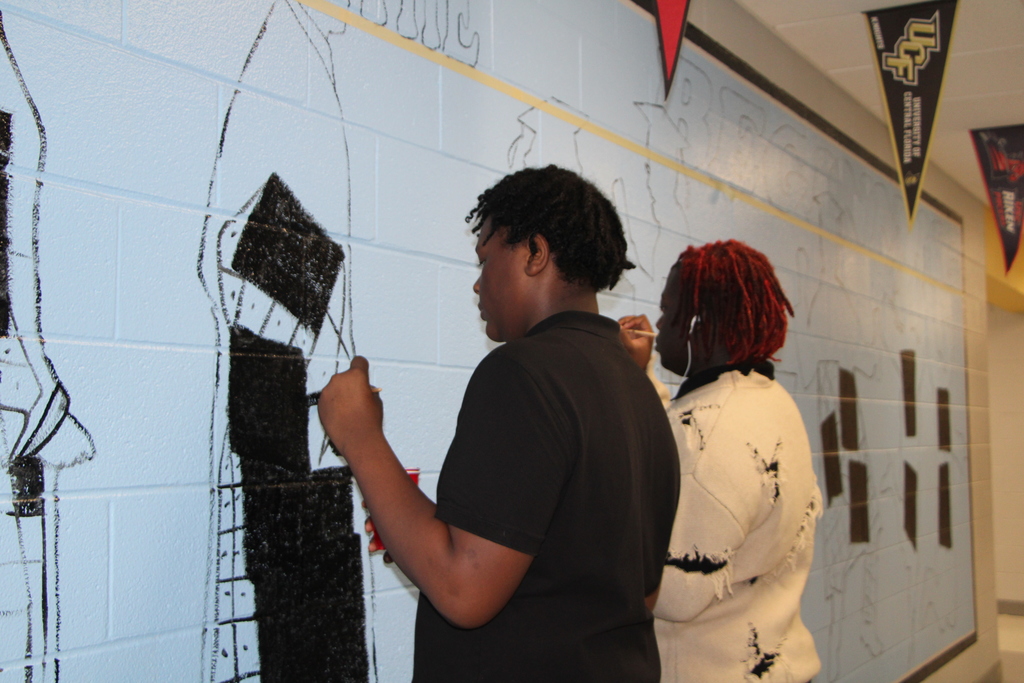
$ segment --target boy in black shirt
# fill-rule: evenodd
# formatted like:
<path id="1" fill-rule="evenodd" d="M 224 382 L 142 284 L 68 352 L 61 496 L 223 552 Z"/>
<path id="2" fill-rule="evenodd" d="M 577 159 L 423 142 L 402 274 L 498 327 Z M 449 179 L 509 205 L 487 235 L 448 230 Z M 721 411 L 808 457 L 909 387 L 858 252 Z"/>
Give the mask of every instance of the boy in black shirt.
<path id="1" fill-rule="evenodd" d="M 566 170 L 550 166 L 511 174 L 483 193 L 467 220 L 474 220 L 481 274 L 474 287 L 489 338 L 506 343 L 482 360 L 467 387 L 456 432 L 439 479 L 436 507 L 411 482 L 381 433 L 382 405 L 367 383 L 367 361 L 357 357 L 349 371 L 335 376 L 321 394 L 319 412 L 327 433 L 349 463 L 391 556 L 421 591 L 416 630 L 414 681 L 659 681 L 659 665 L 649 606 L 657 589 L 676 505 L 679 481 L 675 442 L 655 390 L 619 342 L 619 324 L 598 314 L 596 291 L 613 286 L 628 263 L 621 224 L 610 202 L 590 183 Z"/>

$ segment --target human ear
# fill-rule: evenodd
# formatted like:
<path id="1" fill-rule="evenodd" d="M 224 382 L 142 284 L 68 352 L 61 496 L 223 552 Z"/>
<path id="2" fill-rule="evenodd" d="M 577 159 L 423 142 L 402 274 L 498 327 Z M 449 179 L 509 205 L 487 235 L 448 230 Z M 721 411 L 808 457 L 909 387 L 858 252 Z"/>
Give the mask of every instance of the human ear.
<path id="1" fill-rule="evenodd" d="M 534 234 L 528 238 L 528 245 L 530 253 L 525 268 L 526 275 L 533 276 L 538 275 L 547 267 L 551 260 L 551 255 L 550 246 L 546 238 L 540 234 Z"/>

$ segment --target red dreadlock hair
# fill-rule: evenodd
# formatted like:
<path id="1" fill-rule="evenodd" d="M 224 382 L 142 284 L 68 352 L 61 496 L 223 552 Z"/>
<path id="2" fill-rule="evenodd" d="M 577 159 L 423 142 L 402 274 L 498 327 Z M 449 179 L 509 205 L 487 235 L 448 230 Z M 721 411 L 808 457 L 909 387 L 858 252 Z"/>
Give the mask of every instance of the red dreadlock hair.
<path id="1" fill-rule="evenodd" d="M 786 312 L 792 317 L 795 311 L 785 295 L 770 263 L 764 254 L 737 240 L 712 242 L 699 247 L 690 246 L 680 255 L 677 263 L 679 292 L 678 307 L 673 316 L 673 324 L 699 316 L 699 321 L 694 332 L 705 349 L 710 349 L 714 343 L 720 343 L 729 351 L 729 364 L 748 363 L 755 364 L 769 359 L 784 344 L 788 323 Z M 689 324 L 680 326 L 681 336 L 686 336 L 690 328 Z"/>

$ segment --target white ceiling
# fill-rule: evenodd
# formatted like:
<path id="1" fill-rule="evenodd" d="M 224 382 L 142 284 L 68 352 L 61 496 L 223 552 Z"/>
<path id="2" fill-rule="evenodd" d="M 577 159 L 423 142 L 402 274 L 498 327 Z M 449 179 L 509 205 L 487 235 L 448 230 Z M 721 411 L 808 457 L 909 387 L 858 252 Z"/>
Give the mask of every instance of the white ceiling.
<path id="1" fill-rule="evenodd" d="M 929 159 L 983 201 L 987 201 L 969 130 L 977 128 L 1024 124 L 1024 0 L 958 0 L 951 48 Z M 885 117 L 870 38 L 863 12 L 909 4 L 914 0 L 736 0 L 749 12 L 883 121 Z M 891 159 L 883 159 L 890 165 L 896 163 Z"/>

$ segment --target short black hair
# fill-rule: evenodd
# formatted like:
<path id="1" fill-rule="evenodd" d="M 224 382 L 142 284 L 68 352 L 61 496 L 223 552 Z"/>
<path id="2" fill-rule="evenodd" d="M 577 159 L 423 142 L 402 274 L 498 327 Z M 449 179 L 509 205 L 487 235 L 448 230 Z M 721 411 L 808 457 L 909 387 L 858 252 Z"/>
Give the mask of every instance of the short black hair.
<path id="1" fill-rule="evenodd" d="M 467 223 L 475 222 L 472 232 L 477 234 L 489 217 L 494 230 L 505 228 L 504 238 L 506 245 L 515 245 L 540 234 L 548 241 L 556 265 L 567 282 L 593 287 L 595 291 L 613 287 L 618 281 L 623 270 L 635 267 L 626 257 L 627 246 L 621 222 L 612 204 L 595 185 L 569 170 L 551 165 L 543 168 L 527 168 L 507 176 L 478 196 L 478 204 L 466 217 Z"/>

